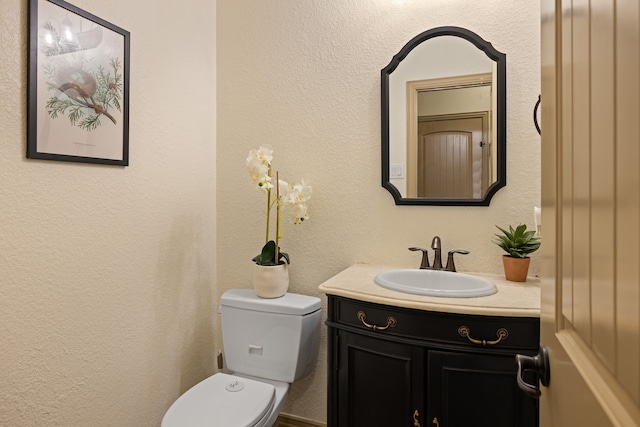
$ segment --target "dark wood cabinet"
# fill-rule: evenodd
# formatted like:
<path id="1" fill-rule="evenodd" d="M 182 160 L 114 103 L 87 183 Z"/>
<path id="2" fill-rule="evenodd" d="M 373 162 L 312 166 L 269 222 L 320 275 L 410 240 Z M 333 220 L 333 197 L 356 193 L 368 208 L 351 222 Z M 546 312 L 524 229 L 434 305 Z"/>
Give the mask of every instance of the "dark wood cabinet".
<path id="1" fill-rule="evenodd" d="M 536 355 L 539 344 L 539 319 L 531 318 L 469 315 L 418 310 L 370 303 L 329 295 L 329 309 L 327 323 L 329 333 L 328 390 L 328 427 L 534 427 L 538 425 L 538 401 L 527 396 L 517 388 L 515 353 Z"/>
<path id="2" fill-rule="evenodd" d="M 411 425 L 411 418 L 416 410 L 421 415 L 424 411 L 423 391 L 425 386 L 425 349 L 417 346 L 378 339 L 355 333 L 339 331 L 339 368 L 338 372 L 339 394 L 338 407 L 349 408 L 349 411 L 339 411 L 337 425 L 358 427 Z M 404 419 L 402 425 L 397 422 Z"/>
<path id="3" fill-rule="evenodd" d="M 538 425 L 537 401 L 528 397 L 519 390 L 516 381 L 516 364 L 513 356 L 435 351 L 429 351 L 428 360 L 428 382 L 426 395 L 428 403 L 427 418 L 435 426 L 459 427 L 480 426 L 494 427 L 501 426 L 534 427 Z"/>

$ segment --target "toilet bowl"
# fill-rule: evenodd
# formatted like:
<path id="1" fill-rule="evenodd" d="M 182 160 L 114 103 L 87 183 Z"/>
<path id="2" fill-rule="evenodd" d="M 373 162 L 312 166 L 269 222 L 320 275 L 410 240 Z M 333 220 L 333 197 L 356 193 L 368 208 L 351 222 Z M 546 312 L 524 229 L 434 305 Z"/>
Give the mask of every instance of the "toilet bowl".
<path id="1" fill-rule="evenodd" d="M 214 374 L 194 386 L 178 398 L 164 415 L 161 427 L 271 427 L 276 421 L 288 393 L 289 383 L 298 380 L 312 371 L 316 361 L 319 345 L 321 302 L 319 298 L 288 293 L 279 298 L 265 299 L 257 297 L 253 290 L 235 289 L 224 293 L 221 298 L 220 307 L 223 341 L 227 363 L 227 371 Z"/>
<path id="2" fill-rule="evenodd" d="M 194 386 L 176 400 L 167 412 L 162 421 L 161 427 L 229 427 L 233 426 L 252 427 L 270 427 L 274 424 L 283 405 L 289 388 L 289 384 L 261 379 L 259 380 L 245 376 L 217 373 Z"/>

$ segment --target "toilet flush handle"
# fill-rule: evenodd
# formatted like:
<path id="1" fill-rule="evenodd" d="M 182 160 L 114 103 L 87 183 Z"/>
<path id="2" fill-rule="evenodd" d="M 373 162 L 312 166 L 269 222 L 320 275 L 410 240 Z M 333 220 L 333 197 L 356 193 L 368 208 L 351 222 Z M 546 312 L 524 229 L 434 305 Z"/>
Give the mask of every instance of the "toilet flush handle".
<path id="1" fill-rule="evenodd" d="M 223 358 L 223 354 L 221 350 L 218 350 L 217 361 L 217 366 L 219 370 L 223 369 L 224 367 Z"/>
<path id="2" fill-rule="evenodd" d="M 251 345 L 251 343 L 248 347 L 249 351 L 249 354 L 262 355 L 263 350 L 263 346 Z"/>

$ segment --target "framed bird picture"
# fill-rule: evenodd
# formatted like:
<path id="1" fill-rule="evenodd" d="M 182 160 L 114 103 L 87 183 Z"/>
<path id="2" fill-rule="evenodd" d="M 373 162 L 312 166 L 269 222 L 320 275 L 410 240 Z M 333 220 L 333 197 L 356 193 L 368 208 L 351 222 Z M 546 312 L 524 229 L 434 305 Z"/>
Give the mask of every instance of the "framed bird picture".
<path id="1" fill-rule="evenodd" d="M 129 60 L 130 38 L 129 32 L 72 5 L 62 0 L 30 0 L 29 63 L 27 147 L 27 158 L 127 166 L 129 161 Z"/>

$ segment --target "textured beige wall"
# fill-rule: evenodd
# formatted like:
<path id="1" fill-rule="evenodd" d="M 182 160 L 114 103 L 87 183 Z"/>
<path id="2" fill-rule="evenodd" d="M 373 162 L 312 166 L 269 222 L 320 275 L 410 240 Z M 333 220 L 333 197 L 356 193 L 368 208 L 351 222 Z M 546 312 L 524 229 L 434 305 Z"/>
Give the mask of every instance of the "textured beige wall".
<path id="1" fill-rule="evenodd" d="M 153 0 L 71 0 L 75 4 L 131 32 L 130 164 L 127 168 L 30 160 L 26 160 L 27 0 L 1 0 L 0 15 L 0 426 L 158 426 L 163 413 L 179 394 L 214 370 L 215 242 L 215 1 L 193 0 L 189 5 Z"/>
<path id="2" fill-rule="evenodd" d="M 303 177 L 312 182 L 314 194 L 310 209 L 311 219 L 300 226 L 287 225 L 281 247 L 292 256 L 290 291 L 315 295 L 317 285 L 356 261 L 401 266 L 418 266 L 420 256 L 407 250 L 409 246 L 428 245 L 435 234 L 441 236 L 445 250 L 456 248 L 471 250 L 471 254 L 457 261 L 458 268 L 468 271 L 501 272 L 500 250 L 490 242 L 496 225 L 525 222 L 533 226 L 532 212 L 540 197 L 540 140 L 532 122 L 532 110 L 539 93 L 539 2 L 490 0 L 479 3 L 466 0 L 363 0 L 335 1 L 281 0 L 265 2 L 229 0 L 218 0 L 218 228 L 218 290 L 251 286 L 251 259 L 260 249 L 263 234 L 262 197 L 249 183 L 243 162 L 250 149 L 266 143 L 274 146 L 276 162 L 289 179 Z M 427 29 L 444 25 L 463 26 L 479 34 L 507 55 L 507 105 L 508 185 L 494 196 L 490 207 L 445 207 L 395 206 L 391 195 L 380 186 L 380 71 L 409 39 Z M 326 394 L 326 346 L 323 342 L 320 361 L 314 375 L 294 385 L 284 412 L 325 421 Z M 538 261 L 535 254 L 531 273 L 538 273 Z"/>

